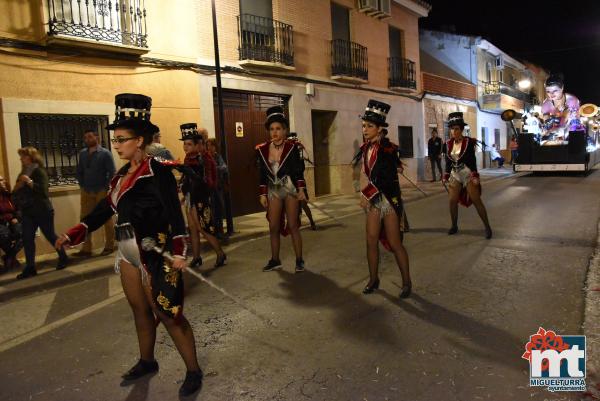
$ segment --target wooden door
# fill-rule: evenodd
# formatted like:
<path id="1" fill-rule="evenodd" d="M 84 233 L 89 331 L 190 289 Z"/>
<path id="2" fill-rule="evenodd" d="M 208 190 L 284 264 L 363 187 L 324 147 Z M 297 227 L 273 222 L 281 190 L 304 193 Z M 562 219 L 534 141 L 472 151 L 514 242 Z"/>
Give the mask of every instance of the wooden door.
<path id="1" fill-rule="evenodd" d="M 262 210 L 258 200 L 258 193 L 259 176 L 256 161 L 255 146 L 270 139 L 264 125 L 267 109 L 275 105 L 282 105 L 287 110 L 288 97 L 280 95 L 224 90 L 223 94 L 224 114 L 224 126 L 227 144 L 227 157 L 229 169 L 232 212 L 233 216 L 238 216 L 257 212 Z M 217 102 L 215 89 L 214 96 L 215 129 L 217 141 L 221 144 L 221 139 L 219 131 L 219 119 Z M 239 130 L 240 123 L 243 128 Z"/>

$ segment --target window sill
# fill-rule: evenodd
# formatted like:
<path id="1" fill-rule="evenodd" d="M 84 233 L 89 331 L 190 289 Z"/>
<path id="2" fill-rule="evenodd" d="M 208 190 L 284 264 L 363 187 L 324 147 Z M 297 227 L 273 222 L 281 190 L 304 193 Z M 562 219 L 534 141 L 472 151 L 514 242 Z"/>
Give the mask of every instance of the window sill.
<path id="1" fill-rule="evenodd" d="M 330 79 L 334 80 L 347 83 L 360 84 L 367 84 L 368 80 L 358 77 L 342 75 L 335 75 L 330 77 L 332 78 Z"/>
<path id="2" fill-rule="evenodd" d="M 280 63 L 266 61 L 262 61 L 247 59 L 243 60 L 240 60 L 239 63 L 240 66 L 247 69 L 267 69 L 287 71 L 294 71 L 296 70 L 295 66 L 291 66 Z"/>

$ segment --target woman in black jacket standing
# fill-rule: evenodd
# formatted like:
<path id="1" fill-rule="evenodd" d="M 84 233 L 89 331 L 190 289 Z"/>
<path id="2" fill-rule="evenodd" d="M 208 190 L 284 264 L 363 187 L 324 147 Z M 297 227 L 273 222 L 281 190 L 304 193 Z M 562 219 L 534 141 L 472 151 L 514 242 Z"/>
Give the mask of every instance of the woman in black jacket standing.
<path id="1" fill-rule="evenodd" d="M 401 165 L 398 155 L 398 147 L 386 138 L 387 130 L 386 116 L 390 109 L 390 105 L 374 100 L 370 100 L 362 118 L 362 130 L 365 141 L 354 160 L 362 163 L 363 171 L 368 180 L 368 184 L 361 190 L 361 206 L 366 213 L 367 258 L 369 267 L 370 279 L 362 293 L 368 294 L 379 288 L 378 268 L 379 256 L 378 242 L 381 240 L 385 248 L 393 252 L 402 277 L 403 284 L 400 294 L 400 298 L 406 298 L 411 294 L 412 286 L 409 269 L 409 260 L 407 252 L 402 243 L 401 234 L 404 230 L 403 208 L 398 177 L 398 169 Z"/>
<path id="2" fill-rule="evenodd" d="M 56 248 L 61 249 L 66 244 L 74 246 L 84 241 L 86 235 L 103 226 L 116 213 L 117 219 L 115 227 L 118 250 L 114 268 L 120 273 L 124 293 L 133 311 L 140 352 L 140 361 L 121 377 L 126 381 L 130 381 L 158 371 L 158 364 L 154 358 L 156 331 L 155 317 L 164 324 L 187 368 L 187 374 L 179 391 L 180 395 L 189 395 L 200 389 L 202 384 L 202 372 L 198 364 L 193 331 L 188 321 L 183 315 L 183 281 L 182 272 L 186 267 L 186 230 L 178 196 L 177 184 L 171 170 L 172 163 L 159 161 L 147 155 L 145 149 L 158 129 L 150 120 L 151 97 L 134 94 L 121 94 L 116 96 L 116 120 L 107 128 L 114 131 L 114 137 L 111 141 L 120 157 L 128 161 L 117 173 L 111 182 L 107 196 L 80 223 L 69 230 L 56 241 Z M 166 263 L 162 254 L 141 249 L 141 240 L 151 237 L 160 247 L 169 251 L 173 256 L 173 262 Z"/>
<path id="3" fill-rule="evenodd" d="M 267 217 L 269 224 L 271 247 L 271 258 L 263 270 L 264 272 L 280 269 L 282 264 L 279 258 L 280 244 L 280 234 L 286 235 L 290 232 L 296 257 L 295 272 L 304 272 L 304 261 L 302 257 L 302 241 L 299 229 L 299 215 L 300 201 L 305 199 L 304 189 L 306 185 L 303 177 L 304 163 L 297 142 L 286 139 L 289 123 L 283 112 L 283 107 L 275 106 L 268 109 L 265 127 L 269 132 L 271 140 L 256 146 L 260 177 L 260 203 L 267 211 Z M 287 216 L 287 227 L 284 221 Z"/>
<path id="4" fill-rule="evenodd" d="M 37 272 L 35 265 L 35 256 L 36 252 L 35 233 L 39 227 L 46 239 L 53 245 L 57 239 L 54 226 L 54 210 L 49 197 L 49 183 L 48 176 L 43 167 L 43 161 L 39 152 L 36 148 L 29 146 L 18 150 L 22 166 L 22 170 L 18 177 L 13 192 L 13 199 L 22 215 L 23 244 L 25 253 L 26 265 L 21 273 L 17 275 L 17 279 L 23 279 L 35 276 Z M 56 270 L 64 269 L 68 263 L 68 258 L 65 250 L 59 249 Z"/>
<path id="5" fill-rule="evenodd" d="M 489 223 L 486 209 L 481 198 L 481 186 L 477 166 L 475 151 L 477 143 L 476 139 L 462 136 L 465 125 L 462 112 L 453 112 L 448 115 L 448 125 L 452 138 L 446 143 L 446 171 L 443 178 L 444 183 L 448 182 L 449 202 L 452 225 L 447 235 L 458 233 L 458 203 L 467 208 L 473 203 L 485 227 L 485 237 L 489 240 L 492 236 L 492 230 Z"/>

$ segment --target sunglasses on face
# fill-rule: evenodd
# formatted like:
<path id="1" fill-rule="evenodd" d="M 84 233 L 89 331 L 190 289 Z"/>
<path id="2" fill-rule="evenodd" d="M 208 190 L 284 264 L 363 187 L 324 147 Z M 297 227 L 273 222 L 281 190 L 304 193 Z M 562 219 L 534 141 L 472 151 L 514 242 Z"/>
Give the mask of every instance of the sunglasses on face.
<path id="1" fill-rule="evenodd" d="M 130 140 L 137 139 L 137 137 L 118 137 L 110 139 L 111 143 L 116 144 L 116 143 L 121 144 L 122 144 Z"/>

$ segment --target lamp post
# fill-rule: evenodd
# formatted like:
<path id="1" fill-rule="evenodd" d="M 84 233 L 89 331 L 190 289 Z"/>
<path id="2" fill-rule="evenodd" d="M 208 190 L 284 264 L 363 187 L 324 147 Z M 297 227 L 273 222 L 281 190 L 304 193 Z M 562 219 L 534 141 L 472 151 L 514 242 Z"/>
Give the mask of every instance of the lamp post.
<path id="1" fill-rule="evenodd" d="M 215 0 L 211 0 L 211 5 L 213 29 L 214 52 L 216 73 L 216 88 L 219 122 L 219 129 L 221 153 L 226 164 L 228 164 L 226 135 L 224 127 L 224 115 L 222 95 L 221 73 L 218 41 L 218 37 L 216 13 Z M 225 213 L 227 221 L 227 230 L 228 234 L 233 234 L 234 230 L 233 225 L 233 220 L 231 210 L 231 199 L 228 190 L 224 192 Z"/>

